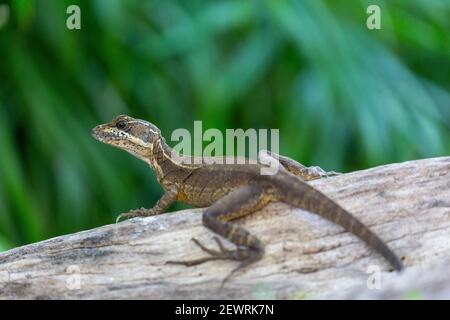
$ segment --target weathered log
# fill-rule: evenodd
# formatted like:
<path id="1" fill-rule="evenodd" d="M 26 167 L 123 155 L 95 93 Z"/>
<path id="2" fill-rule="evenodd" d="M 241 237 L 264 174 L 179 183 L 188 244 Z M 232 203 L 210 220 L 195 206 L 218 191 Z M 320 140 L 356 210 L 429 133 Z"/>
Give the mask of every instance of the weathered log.
<path id="1" fill-rule="evenodd" d="M 450 156 L 388 165 L 311 182 L 316 187 L 339 203 L 368 225 L 403 258 L 407 269 L 403 273 L 391 272 L 388 263 L 356 237 L 346 232 L 342 228 L 311 213 L 279 203 L 273 204 L 239 222 L 260 238 L 267 248 L 263 259 L 236 274 L 221 288 L 221 281 L 237 264 L 231 261 L 215 261 L 192 267 L 164 264 L 169 260 L 182 260 L 203 257 L 204 253 L 189 240 L 194 237 L 205 243 L 215 244 L 211 240 L 213 233 L 201 225 L 201 209 L 186 210 L 159 216 L 136 219 L 59 237 L 13 249 L 0 254 L 0 298 L 98 299 L 189 299 L 206 298 L 251 299 L 266 298 L 289 299 L 345 298 L 450 298 L 450 273 L 446 272 L 447 263 L 450 259 Z"/>

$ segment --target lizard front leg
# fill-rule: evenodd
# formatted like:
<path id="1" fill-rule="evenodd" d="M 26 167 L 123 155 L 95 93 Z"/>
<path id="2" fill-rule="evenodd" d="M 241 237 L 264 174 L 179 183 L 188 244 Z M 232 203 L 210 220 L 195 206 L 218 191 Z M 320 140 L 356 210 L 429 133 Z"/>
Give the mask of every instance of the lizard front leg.
<path id="1" fill-rule="evenodd" d="M 317 166 L 306 167 L 306 166 L 288 157 L 276 154 L 276 153 L 267 150 L 263 150 L 267 153 L 267 155 L 273 158 L 278 160 L 281 165 L 289 172 L 293 174 L 299 178 L 304 181 L 308 181 L 331 176 L 339 175 L 340 173 L 333 171 L 328 172 Z"/>
<path id="2" fill-rule="evenodd" d="M 120 214 L 116 219 L 116 223 L 120 221 L 120 219 L 125 218 L 137 217 L 144 216 L 151 216 L 156 215 L 163 214 L 170 205 L 176 201 L 178 193 L 178 188 L 174 185 L 165 190 L 165 192 L 161 198 L 157 202 L 153 208 L 149 209 L 143 208 L 132 210 L 128 212 Z"/>
<path id="3" fill-rule="evenodd" d="M 236 271 L 258 260 L 263 256 L 264 249 L 259 239 L 252 235 L 242 227 L 231 223 L 229 221 L 242 217 L 258 210 L 263 207 L 269 202 L 269 198 L 264 192 L 263 187 L 251 184 L 236 189 L 217 201 L 203 212 L 203 224 L 211 230 L 227 239 L 235 244 L 237 248 L 233 250 L 226 249 L 217 237 L 214 238 L 219 247 L 219 251 L 210 249 L 204 246 L 197 240 L 193 239 L 196 245 L 209 254 L 209 256 L 195 260 L 183 261 L 169 261 L 166 263 L 177 264 L 182 264 L 188 266 L 196 265 L 213 260 L 235 260 L 241 262 L 223 281 L 223 283 Z"/>

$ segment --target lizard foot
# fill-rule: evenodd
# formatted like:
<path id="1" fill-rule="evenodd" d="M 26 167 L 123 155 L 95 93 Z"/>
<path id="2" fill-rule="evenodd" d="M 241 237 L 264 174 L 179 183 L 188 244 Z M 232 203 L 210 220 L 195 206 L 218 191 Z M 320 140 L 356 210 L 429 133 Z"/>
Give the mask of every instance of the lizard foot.
<path id="1" fill-rule="evenodd" d="M 262 249 L 244 248 L 240 248 L 232 250 L 230 249 L 226 249 L 221 240 L 217 237 L 213 237 L 217 244 L 219 248 L 219 250 L 210 249 L 203 245 L 201 242 L 194 238 L 192 240 L 200 249 L 209 254 L 209 256 L 202 258 L 192 260 L 182 261 L 167 261 L 166 264 L 178 264 L 188 266 L 193 266 L 201 264 L 208 261 L 217 260 L 231 260 L 240 261 L 239 265 L 234 269 L 226 276 L 222 282 L 222 287 L 229 278 L 237 271 L 260 259 L 263 253 Z"/>
<path id="2" fill-rule="evenodd" d="M 142 208 L 129 211 L 129 212 L 119 214 L 117 218 L 116 219 L 116 223 L 120 222 L 121 219 L 127 219 L 135 217 L 141 217 L 154 215 L 153 210 L 151 209 L 147 209 L 142 207 Z"/>
<path id="3" fill-rule="evenodd" d="M 326 171 L 321 168 L 317 166 L 312 166 L 307 168 L 308 170 L 308 174 L 313 177 L 322 178 L 326 178 L 339 175 L 343 173 L 332 171 Z"/>
<path id="4" fill-rule="evenodd" d="M 329 171 L 325 173 L 327 174 L 326 175 L 325 177 L 337 176 L 342 174 L 341 172 Z"/>

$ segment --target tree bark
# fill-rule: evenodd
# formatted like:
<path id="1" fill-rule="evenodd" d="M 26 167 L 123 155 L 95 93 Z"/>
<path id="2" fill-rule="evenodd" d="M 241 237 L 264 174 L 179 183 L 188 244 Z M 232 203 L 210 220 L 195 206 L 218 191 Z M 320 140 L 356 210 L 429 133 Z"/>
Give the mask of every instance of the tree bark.
<path id="1" fill-rule="evenodd" d="M 195 237 L 207 245 L 214 246 L 213 233 L 201 224 L 201 209 L 186 210 L 158 216 L 136 219 L 59 237 L 13 249 L 0 254 L 0 299 L 188 299 L 261 299 L 386 298 L 450 298 L 450 274 L 447 267 L 450 257 L 450 156 L 387 165 L 315 181 L 311 184 L 342 205 L 378 234 L 399 256 L 404 257 L 405 271 L 401 273 L 388 271 L 391 267 L 386 261 L 357 238 L 336 225 L 308 212 L 281 203 L 271 204 L 261 211 L 236 222 L 241 223 L 265 244 L 265 254 L 263 258 L 235 275 L 221 289 L 221 281 L 237 264 L 232 261 L 214 261 L 193 267 L 165 264 L 167 260 L 184 260 L 200 258 L 205 255 L 190 239 Z"/>

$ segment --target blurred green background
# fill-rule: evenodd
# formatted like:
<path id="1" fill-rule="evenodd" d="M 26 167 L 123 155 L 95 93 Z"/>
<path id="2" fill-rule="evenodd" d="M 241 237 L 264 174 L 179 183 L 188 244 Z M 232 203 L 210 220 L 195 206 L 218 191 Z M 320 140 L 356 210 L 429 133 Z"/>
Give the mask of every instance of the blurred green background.
<path id="1" fill-rule="evenodd" d="M 393 162 L 450 154 L 450 0 L 385 1 L 261 1 L 183 1 L 95 0 L 89 1 L 18 0 L 4 3 L 0 10 L 0 250 L 113 222 L 118 213 L 142 206 L 151 207 L 162 193 L 153 173 L 144 163 L 128 154 L 97 142 L 89 136 L 92 126 L 109 121 L 120 113 L 146 119 L 158 125 L 167 137 L 176 128 L 192 129 L 194 120 L 203 120 L 203 128 L 280 128 L 280 152 L 309 165 L 318 165 L 327 170 L 350 171 Z M 381 7 L 382 30 L 367 30 L 367 6 L 375 3 Z M 67 6 L 75 3 L 80 6 L 82 30 L 66 29 Z"/>

